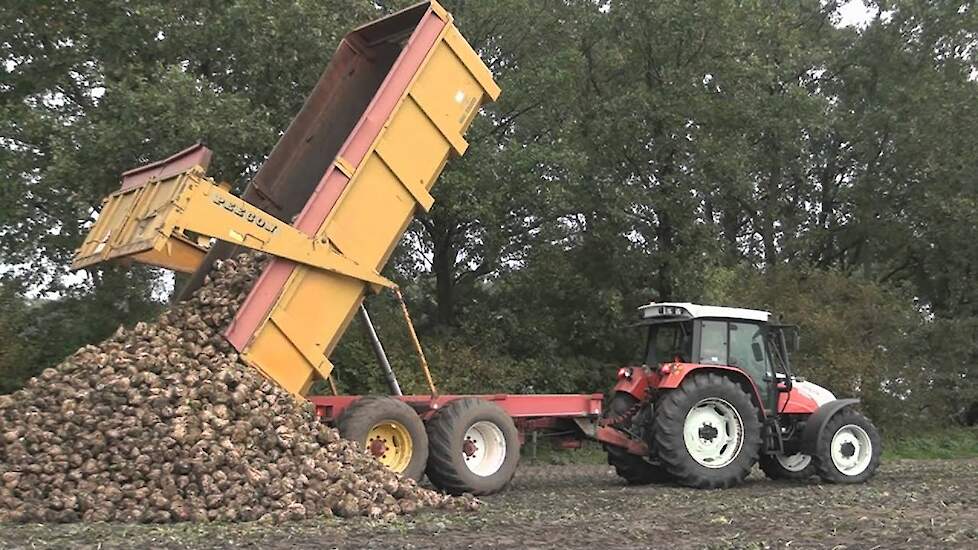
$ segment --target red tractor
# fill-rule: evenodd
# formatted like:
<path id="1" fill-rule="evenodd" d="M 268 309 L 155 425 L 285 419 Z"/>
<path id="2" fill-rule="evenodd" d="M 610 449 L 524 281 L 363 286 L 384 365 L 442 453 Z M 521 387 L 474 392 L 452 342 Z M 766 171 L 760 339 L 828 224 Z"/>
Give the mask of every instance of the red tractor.
<path id="1" fill-rule="evenodd" d="M 878 429 L 855 409 L 859 399 L 836 399 L 830 391 L 792 375 L 788 354 L 798 349 L 797 327 L 775 324 L 766 311 L 677 303 L 652 303 L 640 308 L 640 325 L 647 335 L 643 365 L 620 368 L 617 383 L 596 434 L 607 450 L 608 460 L 622 478 L 633 484 L 671 481 L 697 488 L 731 487 L 743 481 L 756 462 L 768 477 L 776 479 L 800 479 L 818 475 L 823 481 L 835 483 L 860 483 L 870 478 L 879 466 L 881 445 Z"/>

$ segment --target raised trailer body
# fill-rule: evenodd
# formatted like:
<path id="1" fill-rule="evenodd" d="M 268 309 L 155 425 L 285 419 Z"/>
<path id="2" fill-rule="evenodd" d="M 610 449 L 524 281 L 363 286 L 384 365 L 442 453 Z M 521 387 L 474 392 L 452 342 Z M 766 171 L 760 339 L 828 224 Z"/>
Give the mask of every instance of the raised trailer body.
<path id="1" fill-rule="evenodd" d="M 273 256 L 224 334 L 242 360 L 302 399 L 317 380 L 329 379 L 333 366 L 328 359 L 367 294 L 396 285 L 379 274 L 417 210 L 428 211 L 435 201 L 430 192 L 447 161 L 467 150 L 464 134 L 482 107 L 501 93 L 486 65 L 460 34 L 449 13 L 435 1 L 424 2 L 355 29 L 344 38 L 316 86 L 255 177 L 239 197 L 204 175 L 212 153 L 199 144 L 160 162 L 125 172 L 120 189 L 106 199 L 100 216 L 76 254 L 74 268 L 89 267 L 105 260 L 138 261 L 193 274 L 180 296 L 185 298 L 201 285 L 214 262 L 251 248 Z M 416 477 L 427 471 L 431 479 L 449 491 L 493 492 L 506 484 L 515 466 L 513 453 L 525 430 L 560 428 L 580 438 L 601 413 L 599 395 L 534 396 L 522 395 L 439 396 L 431 382 L 432 396 L 405 396 L 383 400 L 353 396 L 310 397 L 323 417 L 351 433 L 382 459 Z M 464 454 L 469 464 L 481 461 L 461 482 L 452 461 Z M 429 462 L 425 426 L 443 435 Z"/>

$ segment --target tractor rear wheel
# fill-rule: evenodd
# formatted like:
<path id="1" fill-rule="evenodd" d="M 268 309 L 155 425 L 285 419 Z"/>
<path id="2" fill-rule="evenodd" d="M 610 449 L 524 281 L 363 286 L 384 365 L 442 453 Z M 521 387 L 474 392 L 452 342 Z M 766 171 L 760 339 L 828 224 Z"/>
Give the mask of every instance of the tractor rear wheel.
<path id="1" fill-rule="evenodd" d="M 367 396 L 356 400 L 345 409 L 336 421 L 336 425 L 342 437 L 356 442 L 367 452 L 371 454 L 390 469 L 406 477 L 419 480 L 423 477 L 428 455 L 428 439 L 424 424 L 418 414 L 407 404 L 391 397 L 383 396 Z"/>
<path id="2" fill-rule="evenodd" d="M 430 450 L 426 472 L 430 481 L 437 487 L 453 495 L 468 493 L 475 495 L 487 495 L 500 491 L 510 482 L 518 465 L 520 454 L 520 444 L 518 432 L 512 418 L 500 407 L 490 402 L 477 398 L 461 398 L 451 402 L 432 416 L 426 423 Z"/>
<path id="3" fill-rule="evenodd" d="M 762 442 L 759 413 L 751 397 L 739 384 L 728 378 L 715 373 L 703 373 L 686 378 L 679 387 L 664 394 L 657 404 L 653 427 L 654 451 L 670 473 L 681 483 L 696 488 L 726 488 L 742 482 L 756 463 Z"/>
<path id="4" fill-rule="evenodd" d="M 846 408 L 834 415 L 826 424 L 823 432 L 817 443 L 814 459 L 816 470 L 822 480 L 831 483 L 862 483 L 874 475 L 880 463 L 881 441 L 878 430 L 869 419 L 851 408 Z"/>
<path id="5" fill-rule="evenodd" d="M 672 480 L 672 476 L 662 466 L 650 464 L 644 458 L 630 453 L 620 447 L 605 444 L 604 447 L 606 451 L 608 464 L 614 467 L 617 475 L 625 480 L 629 485 L 644 485 L 654 483 L 665 483 Z M 633 407 L 638 401 L 633 395 L 623 392 L 617 392 L 610 402 L 604 413 L 605 419 L 623 415 Z"/>
<path id="6" fill-rule="evenodd" d="M 760 468 L 768 478 L 776 480 L 803 480 L 808 479 L 816 474 L 815 466 L 812 457 L 809 455 L 798 453 L 793 455 L 764 455 L 760 457 L 759 464 Z"/>

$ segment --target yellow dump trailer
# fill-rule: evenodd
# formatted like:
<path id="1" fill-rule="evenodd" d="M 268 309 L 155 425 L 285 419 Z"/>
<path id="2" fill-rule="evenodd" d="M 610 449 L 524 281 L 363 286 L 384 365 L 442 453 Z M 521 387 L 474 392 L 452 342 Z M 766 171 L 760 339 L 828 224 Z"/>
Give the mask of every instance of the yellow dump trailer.
<path id="1" fill-rule="evenodd" d="M 201 282 L 215 259 L 228 256 L 243 247 L 265 251 L 273 256 L 225 334 L 244 360 L 293 393 L 304 396 L 316 379 L 328 377 L 333 367 L 327 359 L 358 309 L 367 290 L 393 285 L 379 274 L 418 208 L 429 210 L 434 200 L 430 191 L 448 159 L 466 152 L 464 134 L 483 104 L 496 98 L 500 91 L 486 66 L 457 30 L 449 13 L 432 0 L 358 28 L 345 37 L 309 98 L 240 199 L 203 175 L 210 153 L 199 145 L 161 162 L 125 173 L 122 188 L 107 199 L 100 217 L 76 255 L 74 267 L 85 267 L 104 260 L 134 260 L 194 273 L 187 293 Z"/>
<path id="2" fill-rule="evenodd" d="M 418 480 L 425 475 L 438 487 L 450 493 L 491 494 L 506 486 L 518 466 L 520 445 L 526 431 L 547 431 L 567 445 L 577 445 L 582 437 L 594 435 L 601 410 L 601 395 L 444 395 L 437 392 L 417 339 L 413 339 L 431 390 L 430 395 L 403 395 L 362 302 L 366 293 L 394 285 L 379 274 L 417 210 L 428 210 L 434 201 L 431 191 L 446 162 L 468 148 L 463 136 L 482 106 L 500 93 L 488 69 L 455 27 L 451 17 L 436 1 L 425 2 L 356 29 L 345 36 L 307 101 L 240 198 L 205 175 L 211 152 L 199 144 L 162 161 L 124 173 L 121 188 L 106 199 L 101 214 L 75 256 L 77 269 L 108 260 L 145 262 L 193 274 L 179 296 L 184 299 L 200 286 L 215 261 L 248 249 L 265 251 L 272 257 L 224 334 L 244 360 L 296 395 L 307 397 L 318 415 L 394 471 Z M 312 383 L 333 371 L 328 358 L 359 308 L 394 396 L 308 395 Z"/>
<path id="3" fill-rule="evenodd" d="M 194 172 L 202 174 L 210 162 L 211 152 L 204 147 L 197 145 L 156 163 L 123 173 L 121 188 L 105 199 L 99 217 L 75 255 L 72 267 L 78 269 L 109 260 L 136 261 L 184 272 L 193 272 L 200 266 L 208 246 L 208 241 L 194 238 L 175 226 L 168 235 L 161 235 L 163 213 L 170 211 L 175 207 L 173 199 L 178 187 Z"/>

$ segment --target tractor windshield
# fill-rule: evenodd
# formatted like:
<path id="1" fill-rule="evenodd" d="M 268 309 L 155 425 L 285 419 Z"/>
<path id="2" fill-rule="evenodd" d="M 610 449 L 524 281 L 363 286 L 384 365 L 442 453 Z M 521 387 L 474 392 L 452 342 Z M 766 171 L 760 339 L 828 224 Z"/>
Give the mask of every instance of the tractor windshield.
<path id="1" fill-rule="evenodd" d="M 692 353 L 692 335 L 693 329 L 691 321 L 680 322 L 658 323 L 649 325 L 644 364 L 653 365 L 675 361 L 687 362 L 691 360 Z"/>

